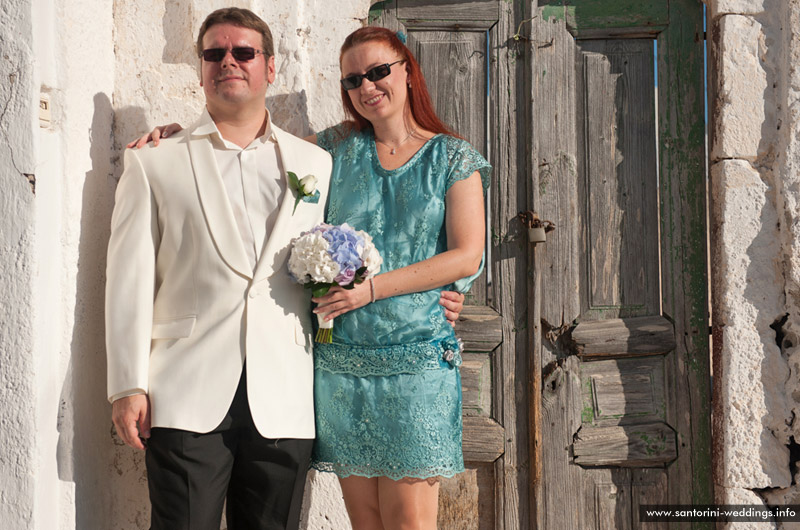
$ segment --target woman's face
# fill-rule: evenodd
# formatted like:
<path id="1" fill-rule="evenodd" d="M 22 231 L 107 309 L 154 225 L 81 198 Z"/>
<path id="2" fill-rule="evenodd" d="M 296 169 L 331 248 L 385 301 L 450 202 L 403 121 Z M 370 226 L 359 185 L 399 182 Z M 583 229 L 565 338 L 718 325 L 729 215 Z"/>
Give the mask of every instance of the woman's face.
<path id="1" fill-rule="evenodd" d="M 371 122 L 391 118 L 398 115 L 402 115 L 405 109 L 408 94 L 407 89 L 407 84 L 408 75 L 405 68 L 405 62 L 391 65 L 391 73 L 382 79 L 373 82 L 363 77 L 360 87 L 346 91 L 353 105 L 359 114 Z M 400 55 L 382 42 L 376 41 L 356 45 L 343 54 L 341 61 L 341 68 L 342 78 L 356 74 L 363 74 L 374 67 L 385 64 L 390 64 L 402 59 Z"/>

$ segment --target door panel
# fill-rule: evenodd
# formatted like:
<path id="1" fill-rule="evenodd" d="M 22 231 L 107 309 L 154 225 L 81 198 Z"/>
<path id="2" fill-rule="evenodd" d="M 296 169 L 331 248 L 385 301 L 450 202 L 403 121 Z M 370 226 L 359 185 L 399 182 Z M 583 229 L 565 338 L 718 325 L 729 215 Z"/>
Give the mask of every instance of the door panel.
<path id="1" fill-rule="evenodd" d="M 532 145 L 538 182 L 533 202 L 541 217 L 557 224 L 556 233 L 534 251 L 542 331 L 537 353 L 541 360 L 541 418 L 533 417 L 543 434 L 535 458 L 542 467 L 541 480 L 534 485 L 538 528 L 639 528 L 638 503 L 688 504 L 711 499 L 711 479 L 704 467 L 710 463 L 709 446 L 708 363 L 707 306 L 705 241 L 705 204 L 702 193 L 703 155 L 692 136 L 702 127 L 702 5 L 692 0 L 603 3 L 604 13 L 593 0 L 540 1 L 532 26 Z M 658 43 L 659 86 L 669 79 L 669 86 L 655 90 L 654 37 Z M 679 272 L 680 256 L 692 256 Z M 672 108 L 664 109 L 665 89 Z"/>
<path id="2" fill-rule="evenodd" d="M 653 43 L 652 38 L 576 41 L 578 124 L 579 188 L 584 246 L 588 252 L 581 261 L 585 279 L 581 320 L 660 314 L 658 236 L 658 181 L 657 177 Z"/>
<path id="3" fill-rule="evenodd" d="M 445 31 L 405 25 L 408 32 L 407 44 L 417 59 L 422 70 L 437 113 L 442 121 L 468 141 L 486 156 L 487 136 L 487 69 L 489 65 L 486 56 L 487 40 L 490 36 L 486 30 L 464 31 Z M 485 272 L 476 281 L 469 293 L 469 305 L 484 306 L 491 295 Z"/>

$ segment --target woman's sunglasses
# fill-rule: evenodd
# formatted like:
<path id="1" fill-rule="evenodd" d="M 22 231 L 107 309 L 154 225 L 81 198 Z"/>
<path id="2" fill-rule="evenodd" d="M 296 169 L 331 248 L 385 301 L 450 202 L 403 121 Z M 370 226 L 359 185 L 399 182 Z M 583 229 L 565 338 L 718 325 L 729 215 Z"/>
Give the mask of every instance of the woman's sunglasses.
<path id="1" fill-rule="evenodd" d="M 237 62 L 247 62 L 254 59 L 257 54 L 263 54 L 263 51 L 255 49 L 252 47 L 235 47 L 230 50 L 233 57 Z M 223 48 L 214 48 L 210 49 L 202 50 L 201 57 L 208 62 L 220 62 L 225 56 L 228 50 Z"/>
<path id="2" fill-rule="evenodd" d="M 372 82 L 375 82 L 388 76 L 391 72 L 391 66 L 406 61 L 401 59 L 392 63 L 388 63 L 376 66 L 367 71 L 363 74 L 354 74 L 346 77 L 340 80 L 342 87 L 346 90 L 351 90 L 360 87 L 364 78 L 365 78 Z"/>

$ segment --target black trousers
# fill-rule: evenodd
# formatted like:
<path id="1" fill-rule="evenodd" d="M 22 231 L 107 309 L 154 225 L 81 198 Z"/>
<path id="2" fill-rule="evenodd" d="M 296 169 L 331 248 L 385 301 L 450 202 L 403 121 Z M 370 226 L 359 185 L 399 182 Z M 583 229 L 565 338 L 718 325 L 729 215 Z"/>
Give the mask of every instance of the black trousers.
<path id="1" fill-rule="evenodd" d="M 246 389 L 246 376 L 244 371 L 232 404 L 222 423 L 213 431 L 203 434 L 167 428 L 153 428 L 147 445 L 146 459 L 151 505 L 151 530 L 219 530 L 224 502 L 227 498 L 226 514 L 228 530 L 286 530 L 298 528 L 304 487 L 313 443 L 312 439 L 265 439 L 258 433 L 250 413 Z"/>

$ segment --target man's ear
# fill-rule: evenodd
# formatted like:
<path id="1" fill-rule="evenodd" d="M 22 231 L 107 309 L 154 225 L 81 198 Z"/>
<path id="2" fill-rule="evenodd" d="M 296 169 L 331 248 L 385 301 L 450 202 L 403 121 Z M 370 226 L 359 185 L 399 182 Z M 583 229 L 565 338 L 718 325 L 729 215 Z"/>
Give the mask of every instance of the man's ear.
<path id="1" fill-rule="evenodd" d="M 276 70 L 275 59 L 274 55 L 268 58 L 266 64 L 266 77 L 269 84 L 274 83 L 276 76 Z"/>
<path id="2" fill-rule="evenodd" d="M 199 62 L 197 70 L 200 84 L 200 87 L 203 87 L 202 70 L 202 57 Z"/>

